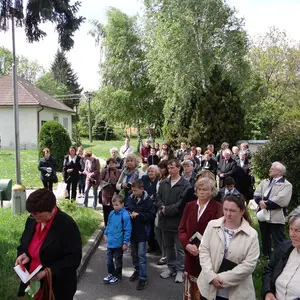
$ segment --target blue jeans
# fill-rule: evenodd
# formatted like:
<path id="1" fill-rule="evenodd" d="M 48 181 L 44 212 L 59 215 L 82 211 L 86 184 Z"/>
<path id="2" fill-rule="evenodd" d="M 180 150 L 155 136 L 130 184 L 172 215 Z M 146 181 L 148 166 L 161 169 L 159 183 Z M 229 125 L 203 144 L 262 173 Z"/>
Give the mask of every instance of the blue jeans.
<path id="1" fill-rule="evenodd" d="M 123 258 L 123 252 L 122 248 L 107 248 L 107 265 L 108 273 L 120 279 L 122 278 L 122 274 Z"/>
<path id="2" fill-rule="evenodd" d="M 98 186 L 94 186 L 96 187 L 93 187 L 93 207 L 96 208 L 97 206 L 97 202 L 98 190 Z M 92 186 L 87 186 L 85 191 L 84 204 L 86 207 L 88 204 L 88 199 L 89 191 Z"/>
<path id="3" fill-rule="evenodd" d="M 147 242 L 138 242 L 132 241 L 131 244 L 131 254 L 133 263 L 135 270 L 139 272 L 139 279 L 143 280 L 147 280 L 147 260 L 146 256 L 147 250 Z"/>
<path id="4" fill-rule="evenodd" d="M 86 176 L 85 174 L 79 174 L 79 178 L 78 183 L 79 194 L 83 194 L 85 190 L 85 186 Z"/>

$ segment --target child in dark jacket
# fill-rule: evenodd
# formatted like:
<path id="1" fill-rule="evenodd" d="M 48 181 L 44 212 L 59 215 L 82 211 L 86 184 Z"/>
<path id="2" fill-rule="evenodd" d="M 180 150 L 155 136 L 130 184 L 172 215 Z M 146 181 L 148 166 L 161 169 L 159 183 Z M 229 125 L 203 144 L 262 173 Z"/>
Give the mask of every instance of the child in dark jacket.
<path id="1" fill-rule="evenodd" d="M 151 148 L 150 153 L 147 159 L 147 162 L 148 166 L 153 165 L 158 165 L 159 162 L 159 158 L 157 154 L 156 155 L 156 151 L 155 148 Z"/>
<path id="2" fill-rule="evenodd" d="M 155 207 L 153 206 L 153 202 L 148 195 L 146 191 L 144 191 L 144 185 L 142 180 L 137 180 L 132 183 L 132 194 L 129 198 L 127 202 L 126 207 L 130 215 L 132 223 L 131 248 L 131 254 L 134 267 L 135 271 L 130 278 L 130 281 L 134 281 L 139 278 L 137 286 L 137 290 L 143 290 L 147 284 L 147 260 L 146 256 L 147 250 L 147 242 L 149 239 L 150 230 L 150 226 L 151 220 L 155 218 Z"/>
<path id="3" fill-rule="evenodd" d="M 103 280 L 104 283 L 115 284 L 122 278 L 123 251 L 127 251 L 130 240 L 132 227 L 129 214 L 124 207 L 124 198 L 120 195 L 115 195 L 112 200 L 112 204 L 114 210 L 110 212 L 108 219 L 108 223 L 105 229 L 104 235 L 107 242 L 107 262 L 108 274 Z"/>

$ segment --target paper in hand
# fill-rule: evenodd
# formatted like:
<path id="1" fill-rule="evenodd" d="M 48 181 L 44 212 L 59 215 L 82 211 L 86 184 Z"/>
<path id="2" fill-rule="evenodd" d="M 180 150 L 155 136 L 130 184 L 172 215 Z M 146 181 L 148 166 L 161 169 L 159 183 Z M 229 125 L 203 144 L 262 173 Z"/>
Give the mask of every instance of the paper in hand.
<path id="1" fill-rule="evenodd" d="M 14 267 L 14 269 L 17 274 L 24 284 L 25 284 L 29 281 L 41 270 L 42 266 L 43 265 L 39 265 L 31 274 L 25 269 L 25 271 L 23 271 L 20 265 L 18 265 Z"/>

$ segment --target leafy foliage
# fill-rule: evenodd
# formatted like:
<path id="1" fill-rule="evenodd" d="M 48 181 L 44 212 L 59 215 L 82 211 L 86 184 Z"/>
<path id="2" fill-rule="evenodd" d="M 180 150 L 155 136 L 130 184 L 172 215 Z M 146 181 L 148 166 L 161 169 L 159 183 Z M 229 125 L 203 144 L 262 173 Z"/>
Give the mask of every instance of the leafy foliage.
<path id="1" fill-rule="evenodd" d="M 45 72 L 44 68 L 36 61 L 32 61 L 23 56 L 17 56 L 16 59 L 17 70 L 18 76 L 19 76 L 33 83 L 35 81 L 42 76 Z M 4 47 L 0 47 L 0 75 L 6 75 L 12 72 L 12 52 Z"/>
<path id="2" fill-rule="evenodd" d="M 52 73 L 51 72 L 47 72 L 46 74 L 42 76 L 39 80 L 35 82 L 35 85 L 46 93 L 52 96 L 66 95 L 70 93 L 67 87 L 63 84 L 56 81 Z"/>
<path id="3" fill-rule="evenodd" d="M 146 29 L 149 48 L 147 55 L 149 62 L 149 70 L 151 82 L 156 88 L 156 93 L 166 101 L 164 107 L 164 135 L 167 140 L 177 144 L 181 141 L 194 142 L 200 143 L 205 140 L 214 140 L 216 132 L 209 131 L 208 125 L 204 123 L 201 108 L 209 106 L 210 100 L 207 95 L 220 99 L 223 91 L 213 90 L 217 87 L 222 88 L 211 81 L 214 71 L 218 69 L 220 81 L 224 80 L 223 84 L 229 81 L 229 85 L 234 86 L 234 110 L 240 111 L 239 95 L 247 77 L 248 66 L 245 57 L 247 50 L 246 34 L 243 29 L 242 21 L 235 16 L 235 11 L 222 1 L 203 1 L 195 0 L 179 1 L 145 0 L 146 12 Z M 222 118 L 217 115 L 224 112 L 216 109 L 210 117 L 215 122 Z M 224 136 L 230 135 L 226 122 L 221 126 Z M 238 115 L 236 121 L 244 116 Z"/>
<path id="4" fill-rule="evenodd" d="M 70 4 L 71 0 L 51 0 L 45 1 L 41 0 L 35 1 L 27 1 L 26 8 L 23 7 L 23 0 L 12 1 L 10 0 L 0 0 L 0 30 L 7 30 L 9 26 L 9 20 L 13 15 L 18 26 L 25 25 L 25 30 L 28 41 L 31 42 L 38 41 L 46 36 L 46 33 L 40 29 L 39 24 L 48 21 L 56 24 L 56 30 L 58 33 L 58 40 L 63 50 L 70 50 L 74 44 L 73 36 L 75 31 L 77 31 L 84 20 L 83 16 L 75 17 L 82 2 L 77 1 L 72 5 Z M 15 5 L 13 7 L 13 1 Z"/>
<path id="5" fill-rule="evenodd" d="M 253 172 L 260 178 L 267 178 L 271 163 L 275 161 L 279 161 L 285 165 L 287 169 L 287 178 L 293 185 L 293 193 L 294 191 L 293 201 L 291 201 L 290 206 L 292 208 L 300 204 L 300 193 L 299 172 L 298 167 L 300 163 L 300 158 L 298 154 L 300 143 L 300 124 L 299 119 L 295 121 L 290 119 L 289 122 L 281 123 L 278 127 L 274 129 L 270 137 L 269 143 L 260 148 L 254 155 L 253 160 Z"/>
<path id="6" fill-rule="evenodd" d="M 278 123 L 283 113 L 293 107 L 299 107 L 300 85 L 300 46 L 294 43 L 287 38 L 286 33 L 275 28 L 271 28 L 265 36 L 261 36 L 252 42 L 248 56 L 252 70 L 250 79 L 248 83 L 248 87 L 245 91 L 244 98 L 244 104 L 247 106 L 246 115 L 247 138 L 267 139 L 272 130 Z"/>
<path id="7" fill-rule="evenodd" d="M 108 123 L 102 119 L 101 115 L 97 115 L 95 120 L 95 124 L 92 129 L 92 133 L 93 137 L 97 140 L 113 140 L 115 137 L 114 132 L 112 127 L 108 126 Z"/>
<path id="8" fill-rule="evenodd" d="M 107 13 L 108 20 L 107 25 L 104 26 L 97 22 L 94 22 L 94 27 L 90 34 L 95 37 L 96 43 L 100 43 L 105 50 L 105 60 L 101 66 L 102 88 L 97 95 L 99 102 L 99 106 L 103 108 L 102 116 L 108 121 L 122 123 L 129 125 L 148 124 L 159 122 L 161 119 L 161 113 L 163 106 L 161 99 L 154 94 L 154 87 L 150 83 L 148 73 L 148 66 L 146 58 L 146 48 L 143 39 L 142 33 L 138 25 L 136 17 L 130 17 L 115 8 L 110 8 Z"/>
<path id="9" fill-rule="evenodd" d="M 68 133 L 66 129 L 59 123 L 55 121 L 49 121 L 44 123 L 41 129 L 39 136 L 39 158 L 43 157 L 42 151 L 45 147 L 49 148 L 53 156 L 57 161 L 58 165 L 58 169 L 61 170 L 62 168 L 64 157 L 68 152 L 68 150 L 71 145 L 71 141 Z"/>

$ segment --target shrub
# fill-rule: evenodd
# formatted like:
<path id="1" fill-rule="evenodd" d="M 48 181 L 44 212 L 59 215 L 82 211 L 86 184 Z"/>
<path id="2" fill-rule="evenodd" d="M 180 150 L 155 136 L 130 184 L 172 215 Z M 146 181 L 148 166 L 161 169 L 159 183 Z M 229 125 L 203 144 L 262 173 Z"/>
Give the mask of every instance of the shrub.
<path id="1" fill-rule="evenodd" d="M 300 194 L 300 185 L 298 168 L 300 164 L 300 157 L 298 154 L 300 147 L 300 125 L 298 122 L 290 121 L 291 122 L 281 124 L 274 130 L 270 136 L 269 143 L 260 148 L 253 156 L 253 170 L 256 176 L 257 176 L 261 179 L 268 177 L 268 173 L 271 163 L 275 161 L 279 161 L 285 165 L 287 169 L 286 177 L 293 184 L 293 197 L 289 208 L 291 209 L 300 204 L 299 198 Z"/>
<path id="2" fill-rule="evenodd" d="M 53 156 L 57 161 L 58 166 L 58 170 L 61 171 L 63 163 L 64 157 L 68 152 L 68 150 L 71 145 L 71 141 L 68 133 L 66 129 L 59 123 L 55 121 L 47 121 L 42 127 L 39 136 L 39 158 L 43 157 L 43 153 L 42 150 L 46 147 L 50 149 Z"/>
<path id="3" fill-rule="evenodd" d="M 97 140 L 113 140 L 115 137 L 112 127 L 108 126 L 106 121 L 102 120 L 100 115 L 97 115 L 95 120 L 95 124 L 92 129 L 92 134 L 94 139 L 95 138 Z"/>

